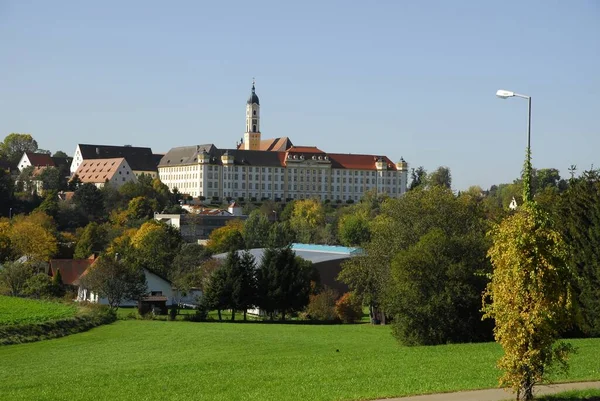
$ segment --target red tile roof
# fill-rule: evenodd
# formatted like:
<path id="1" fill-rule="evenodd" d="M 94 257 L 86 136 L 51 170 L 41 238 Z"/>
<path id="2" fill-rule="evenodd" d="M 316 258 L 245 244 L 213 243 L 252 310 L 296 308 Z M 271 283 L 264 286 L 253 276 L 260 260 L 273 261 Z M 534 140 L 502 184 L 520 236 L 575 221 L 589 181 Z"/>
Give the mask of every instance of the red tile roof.
<path id="1" fill-rule="evenodd" d="M 353 154 L 337 154 L 327 153 L 332 163 L 332 168 L 360 169 L 363 170 L 376 170 L 376 162 L 381 157 L 385 164 L 386 170 L 397 170 L 396 165 L 388 157 L 384 156 Z"/>
<path id="2" fill-rule="evenodd" d="M 33 166 L 49 166 L 56 167 L 56 166 L 51 156 L 47 154 L 43 154 L 30 152 L 26 152 L 26 154 L 29 160 Z"/>
<path id="3" fill-rule="evenodd" d="M 115 173 L 118 171 L 119 167 L 125 159 L 123 158 L 113 158 L 111 159 L 95 159 L 83 160 L 76 172 L 82 183 L 103 183 L 107 180 L 111 180 Z"/>
<path id="4" fill-rule="evenodd" d="M 52 259 L 50 262 L 49 276 L 54 276 L 57 270 L 60 270 L 61 277 L 64 284 L 73 285 L 77 285 L 80 277 L 88 268 L 90 266 L 94 263 L 95 259 L 92 258 L 88 259 Z"/>
<path id="5" fill-rule="evenodd" d="M 315 146 L 293 146 L 286 150 L 290 153 L 312 153 L 310 154 L 316 153 L 320 153 L 322 154 L 326 152 L 324 152 Z"/>

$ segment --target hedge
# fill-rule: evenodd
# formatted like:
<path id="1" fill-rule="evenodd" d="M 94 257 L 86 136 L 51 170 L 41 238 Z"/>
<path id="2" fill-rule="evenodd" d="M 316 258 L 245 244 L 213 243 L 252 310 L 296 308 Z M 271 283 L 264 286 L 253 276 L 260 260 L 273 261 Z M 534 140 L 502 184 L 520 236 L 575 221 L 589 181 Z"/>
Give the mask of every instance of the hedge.
<path id="1" fill-rule="evenodd" d="M 73 317 L 39 323 L 11 325 L 0 326 L 0 345 L 7 345 L 24 343 L 57 338 L 86 331 L 98 326 L 111 323 L 115 321 L 117 316 L 115 312 L 107 308 L 94 308 L 89 312 Z"/>

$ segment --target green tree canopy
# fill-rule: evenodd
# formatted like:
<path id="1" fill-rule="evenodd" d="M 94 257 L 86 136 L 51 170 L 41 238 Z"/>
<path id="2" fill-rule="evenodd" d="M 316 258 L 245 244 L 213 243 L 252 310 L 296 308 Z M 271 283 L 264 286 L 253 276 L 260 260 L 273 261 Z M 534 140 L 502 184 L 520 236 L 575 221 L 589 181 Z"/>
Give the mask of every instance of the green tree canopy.
<path id="1" fill-rule="evenodd" d="M 0 145 L 0 156 L 10 162 L 11 164 L 16 166 L 21 158 L 24 152 L 34 152 L 39 148 L 36 140 L 29 134 L 12 133 L 5 137 L 3 142 Z"/>

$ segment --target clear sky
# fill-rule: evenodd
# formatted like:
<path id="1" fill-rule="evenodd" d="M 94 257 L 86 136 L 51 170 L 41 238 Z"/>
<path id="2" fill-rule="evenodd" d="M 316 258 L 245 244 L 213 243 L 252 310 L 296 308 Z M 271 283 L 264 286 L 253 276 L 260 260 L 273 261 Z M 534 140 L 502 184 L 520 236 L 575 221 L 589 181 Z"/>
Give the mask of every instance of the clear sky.
<path id="1" fill-rule="evenodd" d="M 72 155 L 77 143 L 150 145 L 156 153 L 177 146 L 212 143 L 220 147 L 233 147 L 245 129 L 245 104 L 254 76 L 261 102 L 261 129 L 263 138 L 289 136 L 296 145 L 315 145 L 328 152 L 384 154 L 397 161 L 402 155 L 413 168 L 422 165 L 430 171 L 443 164 L 452 169 L 454 189 L 512 181 L 520 174 L 526 143 L 527 103 L 522 99 L 496 99 L 496 89 L 506 89 L 533 96 L 532 141 L 534 167 L 557 167 L 565 177 L 569 166 L 575 163 L 580 170 L 600 161 L 600 0 L 550 1 L 280 1 L 58 1 L 0 0 L 0 138 L 12 132 L 32 133 L 42 149 L 63 150 Z"/>

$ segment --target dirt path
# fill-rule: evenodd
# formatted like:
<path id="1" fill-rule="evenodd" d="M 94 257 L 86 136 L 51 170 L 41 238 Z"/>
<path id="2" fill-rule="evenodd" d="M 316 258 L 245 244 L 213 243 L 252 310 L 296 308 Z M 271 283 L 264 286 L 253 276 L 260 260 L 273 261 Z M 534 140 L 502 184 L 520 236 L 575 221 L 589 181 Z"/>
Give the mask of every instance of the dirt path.
<path id="1" fill-rule="evenodd" d="M 500 389 L 485 389 L 487 390 L 464 391 L 460 392 L 437 394 L 422 395 L 397 398 L 391 398 L 383 400 L 375 400 L 378 401 L 501 401 L 514 399 L 514 395 L 506 390 Z M 592 382 L 563 383 L 548 385 L 540 385 L 535 387 L 534 394 L 539 395 L 552 394 L 572 390 L 577 390 L 595 388 L 600 389 L 600 381 Z"/>

